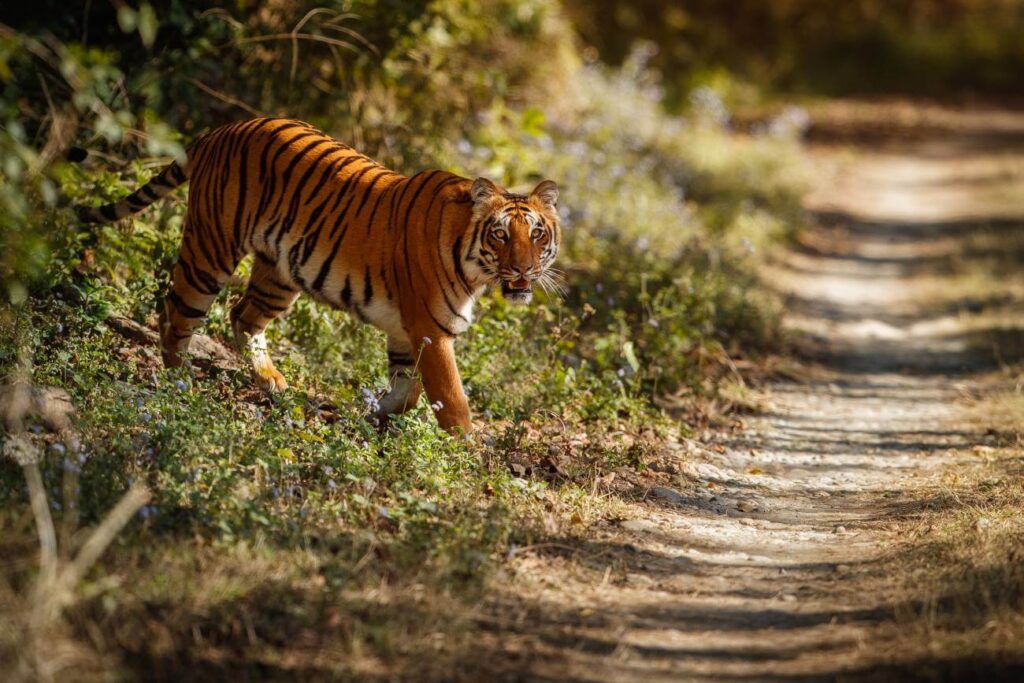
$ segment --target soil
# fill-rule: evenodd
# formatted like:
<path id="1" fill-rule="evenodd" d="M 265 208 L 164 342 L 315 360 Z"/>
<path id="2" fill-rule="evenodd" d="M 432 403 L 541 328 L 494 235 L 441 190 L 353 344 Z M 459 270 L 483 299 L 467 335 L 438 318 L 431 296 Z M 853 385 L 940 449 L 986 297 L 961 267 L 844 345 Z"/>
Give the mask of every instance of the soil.
<path id="1" fill-rule="evenodd" d="M 761 398 L 764 409 L 743 419 L 743 429 L 705 442 L 674 443 L 668 465 L 636 489 L 623 520 L 601 520 L 564 543 L 520 551 L 503 582 L 504 590 L 480 609 L 478 661 L 454 675 L 467 680 L 577 681 L 822 680 L 1024 680 L 1014 663 L 975 661 L 909 642 L 901 633 L 906 616 L 918 613 L 929 600 L 924 587 L 915 585 L 913 550 L 929 514 L 957 499 L 954 472 L 999 437 L 982 422 L 965 417 L 964 400 L 1004 381 L 999 369 L 1024 358 L 1023 297 L 1013 278 L 1000 278 L 994 267 L 1021 226 L 1024 115 L 942 111 L 927 120 L 890 118 L 874 111 L 870 138 L 816 136 L 813 149 L 823 181 L 807 202 L 817 225 L 767 268 L 766 278 L 788 301 L 788 326 L 804 361 L 793 378 L 771 382 Z M 846 112 L 821 111 L 820 130 L 841 129 Z"/>

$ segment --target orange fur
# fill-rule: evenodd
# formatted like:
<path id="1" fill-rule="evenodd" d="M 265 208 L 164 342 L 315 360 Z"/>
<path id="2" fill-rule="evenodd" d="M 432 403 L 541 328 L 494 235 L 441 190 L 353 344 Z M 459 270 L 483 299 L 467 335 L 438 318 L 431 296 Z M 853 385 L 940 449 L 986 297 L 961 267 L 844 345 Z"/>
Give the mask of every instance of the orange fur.
<path id="1" fill-rule="evenodd" d="M 149 183 L 114 205 L 78 210 L 85 222 L 111 221 L 138 211 L 187 180 L 191 185 L 180 253 L 161 317 L 161 343 L 166 366 L 181 365 L 192 336 L 216 296 L 243 257 L 254 252 L 256 259 L 247 292 L 230 313 L 237 343 L 250 354 L 256 380 L 270 391 L 287 386 L 270 359 L 262 331 L 304 291 L 323 303 L 348 310 L 387 333 L 391 391 L 381 399 L 381 417 L 413 407 L 420 393 L 419 375 L 442 428 L 470 430 L 470 413 L 455 360 L 453 339 L 470 325 L 473 304 L 489 284 L 501 284 L 506 297 L 524 303 L 535 280 L 544 283 L 560 242 L 556 185 L 545 180 L 529 196 L 509 194 L 486 179 L 471 180 L 437 169 L 407 177 L 387 169 L 349 147 L 300 122 L 282 119 L 254 119 L 221 127 L 192 144 L 185 167 L 173 163 Z"/>

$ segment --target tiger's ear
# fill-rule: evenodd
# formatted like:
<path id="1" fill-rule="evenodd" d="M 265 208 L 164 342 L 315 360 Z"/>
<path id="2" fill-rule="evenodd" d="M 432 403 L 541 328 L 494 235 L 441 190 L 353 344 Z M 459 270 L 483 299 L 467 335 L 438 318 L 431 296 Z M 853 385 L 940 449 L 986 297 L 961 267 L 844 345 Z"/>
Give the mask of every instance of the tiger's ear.
<path id="1" fill-rule="evenodd" d="M 500 195 L 501 191 L 499 187 L 489 179 L 482 177 L 478 177 L 474 182 L 470 191 L 470 195 L 475 205 L 479 204 Z"/>
<path id="2" fill-rule="evenodd" d="M 556 210 L 559 193 L 556 183 L 551 180 L 544 180 L 535 187 L 530 196 L 537 199 L 544 205 L 552 210 Z"/>

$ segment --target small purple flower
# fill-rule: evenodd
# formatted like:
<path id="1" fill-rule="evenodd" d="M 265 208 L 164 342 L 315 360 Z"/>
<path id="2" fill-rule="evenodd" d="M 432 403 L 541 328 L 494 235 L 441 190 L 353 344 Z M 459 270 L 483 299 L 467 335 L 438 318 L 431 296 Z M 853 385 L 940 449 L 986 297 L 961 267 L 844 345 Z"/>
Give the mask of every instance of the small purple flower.
<path id="1" fill-rule="evenodd" d="M 174 387 L 180 391 L 184 392 L 188 390 L 188 385 L 184 381 L 179 379 L 174 382 Z"/>
<path id="2" fill-rule="evenodd" d="M 651 318 L 647 321 L 649 325 L 655 328 L 659 328 L 659 322 L 656 318 Z"/>
<path id="3" fill-rule="evenodd" d="M 336 481 L 332 478 L 327 481 L 327 488 L 333 491 L 336 490 L 337 486 Z"/>
<path id="4" fill-rule="evenodd" d="M 375 412 L 380 409 L 379 402 L 374 392 L 371 389 L 363 387 L 362 390 L 363 399 L 366 406 L 370 411 Z"/>
<path id="5" fill-rule="evenodd" d="M 709 86 L 700 86 L 690 93 L 690 102 L 694 116 L 698 121 L 722 127 L 727 126 L 731 117 L 727 107 L 717 92 Z"/>
<path id="6" fill-rule="evenodd" d="M 377 507 L 377 512 L 379 516 L 385 519 L 391 519 L 391 514 L 389 508 L 382 506 Z"/>
<path id="7" fill-rule="evenodd" d="M 59 456 L 65 455 L 67 450 L 64 444 L 58 442 L 50 445 L 49 447 L 50 451 Z"/>
<path id="8" fill-rule="evenodd" d="M 146 520 L 156 515 L 157 511 L 156 507 L 151 505 L 147 505 L 142 507 L 138 511 L 138 515 L 141 519 Z"/>
<path id="9" fill-rule="evenodd" d="M 430 345 L 433 343 L 431 338 L 427 336 L 426 336 L 422 338 L 423 345 Z"/>
<path id="10" fill-rule="evenodd" d="M 152 417 L 150 413 L 146 412 L 142 412 L 140 416 L 142 420 L 142 421 L 147 423 L 151 421 Z"/>
<path id="11" fill-rule="evenodd" d="M 138 397 L 135 399 L 135 403 L 136 407 L 140 409 L 144 407 L 144 401 L 142 397 Z"/>
<path id="12" fill-rule="evenodd" d="M 64 331 L 64 327 L 62 323 L 57 323 L 55 326 L 55 332 L 58 334 L 62 334 Z"/>
<path id="13" fill-rule="evenodd" d="M 768 123 L 768 134 L 774 137 L 783 138 L 801 138 L 810 127 L 811 122 L 809 113 L 804 108 L 797 106 L 788 106 Z"/>
<path id="14" fill-rule="evenodd" d="M 80 465 L 73 460 L 65 458 L 63 462 L 63 467 L 64 471 L 73 474 L 78 474 L 81 470 Z"/>

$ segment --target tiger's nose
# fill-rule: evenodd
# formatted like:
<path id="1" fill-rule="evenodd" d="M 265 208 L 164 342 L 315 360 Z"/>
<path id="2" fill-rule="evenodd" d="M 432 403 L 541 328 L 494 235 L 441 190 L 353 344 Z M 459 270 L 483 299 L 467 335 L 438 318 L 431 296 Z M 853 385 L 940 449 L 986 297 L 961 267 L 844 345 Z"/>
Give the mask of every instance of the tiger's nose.
<path id="1" fill-rule="evenodd" d="M 510 269 L 517 278 L 508 282 L 511 289 L 530 289 L 530 283 L 525 274 L 527 270 L 521 267 L 513 266 Z"/>

